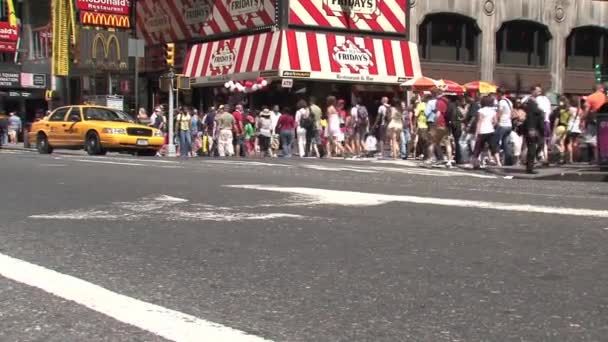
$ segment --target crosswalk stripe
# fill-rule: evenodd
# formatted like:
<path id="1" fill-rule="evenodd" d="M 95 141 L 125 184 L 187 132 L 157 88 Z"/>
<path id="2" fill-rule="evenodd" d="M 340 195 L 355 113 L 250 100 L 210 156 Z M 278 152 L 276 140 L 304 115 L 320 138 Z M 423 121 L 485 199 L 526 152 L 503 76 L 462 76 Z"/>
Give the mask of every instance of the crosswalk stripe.
<path id="1" fill-rule="evenodd" d="M 122 295 L 81 279 L 67 275 L 0 253 L 0 275 L 17 282 L 38 288 L 56 296 L 72 301 L 124 323 L 129 324 L 172 341 L 189 342 L 211 341 L 250 342 L 262 342 L 268 340 L 187 314 Z"/>
<path id="2" fill-rule="evenodd" d="M 308 197 L 311 205 L 312 204 L 351 206 L 373 206 L 380 205 L 392 202 L 398 202 L 455 207 L 474 208 L 504 211 L 574 216 L 601 218 L 608 218 L 608 210 L 597 210 L 577 208 L 542 206 L 543 205 L 520 204 L 471 200 L 399 195 L 369 193 L 312 188 L 294 187 L 283 187 L 272 185 L 229 185 L 226 187 L 245 189 L 277 192 Z"/>

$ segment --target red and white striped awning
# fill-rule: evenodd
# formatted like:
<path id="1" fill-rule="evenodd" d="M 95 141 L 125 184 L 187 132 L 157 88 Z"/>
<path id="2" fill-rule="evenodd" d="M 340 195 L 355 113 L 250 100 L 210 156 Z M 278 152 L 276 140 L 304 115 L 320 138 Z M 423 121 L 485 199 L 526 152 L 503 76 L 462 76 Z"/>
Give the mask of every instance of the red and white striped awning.
<path id="1" fill-rule="evenodd" d="M 370 83 L 398 85 L 408 79 L 421 76 L 420 65 L 416 44 L 403 40 L 348 36 L 323 33 L 290 31 L 267 33 L 195 45 L 189 50 L 183 73 L 191 77 L 194 85 L 215 84 L 231 80 L 253 79 L 259 76 L 319 80 L 326 80 L 355 83 Z"/>
<path id="2" fill-rule="evenodd" d="M 417 45 L 404 40 L 349 36 L 310 32 L 288 31 L 284 33 L 281 61 L 281 77 L 306 78 L 349 82 L 356 83 L 379 83 L 398 84 L 410 78 L 421 76 L 420 64 L 417 51 Z"/>
<path id="3" fill-rule="evenodd" d="M 248 36 L 193 45 L 187 55 L 183 73 L 192 78 L 193 85 L 210 85 L 225 82 L 229 80 L 239 80 L 254 79 L 260 76 L 260 72 L 272 70 L 278 75 L 280 56 L 280 48 L 282 37 L 281 31 Z"/>

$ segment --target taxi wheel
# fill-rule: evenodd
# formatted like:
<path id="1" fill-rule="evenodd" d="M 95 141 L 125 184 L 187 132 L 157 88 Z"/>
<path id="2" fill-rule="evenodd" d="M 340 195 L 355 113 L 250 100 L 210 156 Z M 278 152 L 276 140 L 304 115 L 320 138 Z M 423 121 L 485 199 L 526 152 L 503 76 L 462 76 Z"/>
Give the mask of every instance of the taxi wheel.
<path id="1" fill-rule="evenodd" d="M 88 154 L 91 155 L 105 155 L 106 151 L 102 148 L 99 137 L 96 132 L 90 132 L 87 136 L 85 144 L 85 148 Z"/>
<path id="2" fill-rule="evenodd" d="M 37 140 L 37 149 L 40 154 L 48 154 L 52 153 L 53 150 L 48 141 L 48 139 L 46 135 L 42 133 L 38 135 Z"/>

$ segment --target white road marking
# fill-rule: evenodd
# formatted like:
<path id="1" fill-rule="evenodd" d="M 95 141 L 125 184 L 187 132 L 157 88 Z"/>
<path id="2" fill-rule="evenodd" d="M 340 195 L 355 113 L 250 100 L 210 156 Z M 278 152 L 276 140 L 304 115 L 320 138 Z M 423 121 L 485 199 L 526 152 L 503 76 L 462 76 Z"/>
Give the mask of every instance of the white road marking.
<path id="1" fill-rule="evenodd" d="M 147 166 L 147 165 L 139 163 L 135 163 L 117 162 L 101 160 L 97 160 L 79 159 L 73 159 L 80 162 L 92 163 L 109 164 L 117 165 L 136 166 Z"/>
<path id="2" fill-rule="evenodd" d="M 187 199 L 164 195 L 153 197 L 147 197 L 140 200 L 129 202 L 115 202 L 105 205 L 92 208 L 71 210 L 53 213 L 32 215 L 28 218 L 35 219 L 60 220 L 94 220 L 127 221 L 149 220 L 171 222 L 201 222 L 205 221 L 228 222 L 281 219 L 311 219 L 304 216 L 289 213 L 277 212 L 266 213 L 255 210 L 265 206 L 249 207 L 245 209 L 253 209 L 252 212 L 243 212 L 244 207 L 239 207 L 239 212 L 229 207 L 221 207 L 198 203 L 189 204 Z"/>
<path id="3" fill-rule="evenodd" d="M 457 207 L 474 208 L 507 211 L 574 216 L 592 217 L 601 218 L 608 218 L 608 210 L 598 210 L 575 208 L 542 206 L 538 205 L 520 204 L 457 199 L 451 199 L 427 197 L 395 195 L 332 190 L 314 188 L 292 187 L 283 187 L 271 185 L 229 185 L 226 187 L 286 193 L 303 196 L 310 198 L 310 204 L 325 205 L 358 206 L 373 206 L 380 205 L 392 202 L 399 202 Z"/>
<path id="4" fill-rule="evenodd" d="M 172 341 L 189 342 L 213 341 L 248 342 L 260 342 L 268 340 L 187 314 L 146 302 L 117 293 L 78 278 L 64 274 L 0 253 L 0 275 L 17 282 L 37 288 L 61 298 L 72 301 L 119 321 L 136 327 Z"/>
<path id="5" fill-rule="evenodd" d="M 350 167 L 344 167 L 326 166 L 310 164 L 306 165 L 300 165 L 304 168 L 316 170 L 321 171 L 327 171 L 340 172 L 347 171 L 361 173 L 375 173 L 376 171 L 371 170 L 367 170 Z"/>
<path id="6" fill-rule="evenodd" d="M 38 164 L 38 166 L 45 167 L 64 167 L 68 165 L 66 164 Z"/>

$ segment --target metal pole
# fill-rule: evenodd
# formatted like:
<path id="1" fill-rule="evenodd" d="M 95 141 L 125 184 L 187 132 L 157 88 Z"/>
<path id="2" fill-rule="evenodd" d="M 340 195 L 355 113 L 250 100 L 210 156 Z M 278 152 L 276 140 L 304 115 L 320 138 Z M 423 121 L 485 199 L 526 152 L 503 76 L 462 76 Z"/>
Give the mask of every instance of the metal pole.
<path id="1" fill-rule="evenodd" d="M 136 25 L 133 25 L 133 33 L 136 40 L 135 67 L 134 91 L 135 113 L 138 113 L 139 107 L 139 41 L 138 41 Z M 133 16 L 133 20 L 137 18 L 137 0 L 132 1 L 133 10 L 132 12 Z"/>
<path id="2" fill-rule="evenodd" d="M 167 147 L 167 157 L 176 157 L 176 147 L 174 143 L 174 109 L 173 96 L 174 98 L 173 89 L 173 85 L 174 73 L 172 69 L 169 74 L 170 81 L 169 92 L 169 121 L 168 125 L 169 129 L 168 135 L 169 139 Z"/>

